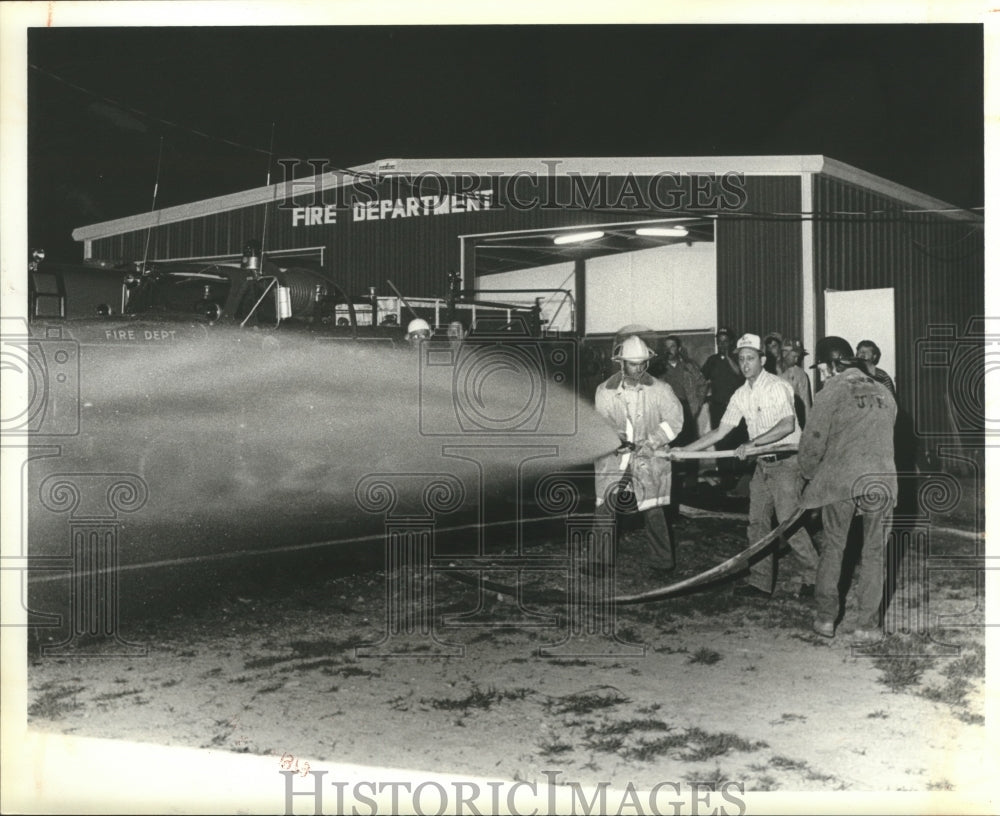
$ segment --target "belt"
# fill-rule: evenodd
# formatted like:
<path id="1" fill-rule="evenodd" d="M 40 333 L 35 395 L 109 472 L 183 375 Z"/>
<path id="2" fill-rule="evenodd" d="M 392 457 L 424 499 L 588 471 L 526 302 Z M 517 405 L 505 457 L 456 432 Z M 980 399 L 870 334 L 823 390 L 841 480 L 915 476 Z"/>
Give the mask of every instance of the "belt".
<path id="1" fill-rule="evenodd" d="M 758 461 L 766 463 L 773 463 L 787 459 L 796 455 L 797 451 L 789 451 L 773 454 L 762 455 L 758 457 Z"/>

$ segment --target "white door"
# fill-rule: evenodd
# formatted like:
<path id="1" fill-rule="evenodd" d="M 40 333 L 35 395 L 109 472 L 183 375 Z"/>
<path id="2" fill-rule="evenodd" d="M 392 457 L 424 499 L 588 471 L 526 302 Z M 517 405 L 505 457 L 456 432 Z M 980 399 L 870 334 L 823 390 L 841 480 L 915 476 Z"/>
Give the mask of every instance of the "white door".
<path id="1" fill-rule="evenodd" d="M 824 291 L 826 334 L 840 336 L 847 340 L 854 350 L 860 340 L 873 340 L 881 351 L 881 358 L 878 367 L 884 370 L 895 380 L 896 376 L 895 361 L 896 357 L 895 340 L 894 288 L 889 288 L 841 291 L 829 290 Z"/>

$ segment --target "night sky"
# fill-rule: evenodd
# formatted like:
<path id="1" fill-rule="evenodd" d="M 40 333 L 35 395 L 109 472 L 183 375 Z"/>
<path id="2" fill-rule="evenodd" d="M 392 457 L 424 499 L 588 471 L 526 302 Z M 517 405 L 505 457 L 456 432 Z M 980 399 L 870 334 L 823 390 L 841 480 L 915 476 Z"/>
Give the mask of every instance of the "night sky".
<path id="1" fill-rule="evenodd" d="M 58 28 L 29 30 L 29 246 L 45 246 L 51 259 L 78 260 L 83 250 L 69 235 L 78 226 L 150 210 L 161 135 L 163 139 L 158 208 L 264 185 L 273 121 L 275 158 L 326 158 L 333 167 L 347 167 L 383 158 L 410 158 L 824 154 L 962 207 L 983 206 L 983 31 L 980 25 L 949 25 L 601 26 L 213 28 Z"/>

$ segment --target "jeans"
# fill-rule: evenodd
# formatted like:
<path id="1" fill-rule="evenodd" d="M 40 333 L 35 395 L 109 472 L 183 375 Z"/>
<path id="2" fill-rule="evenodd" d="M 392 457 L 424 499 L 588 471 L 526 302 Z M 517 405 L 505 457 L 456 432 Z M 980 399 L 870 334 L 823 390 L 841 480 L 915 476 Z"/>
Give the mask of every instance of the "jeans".
<path id="1" fill-rule="evenodd" d="M 773 462 L 767 462 L 759 459 L 750 484 L 750 501 L 748 534 L 749 544 L 755 543 L 772 530 L 772 511 L 776 516 L 779 524 L 789 518 L 797 507 L 802 484 L 796 455 Z M 795 584 L 815 584 L 819 559 L 810 538 L 804 529 L 800 528 L 787 539 L 793 552 L 794 571 L 790 581 Z M 777 552 L 772 553 L 752 563 L 747 583 L 767 593 L 773 592 L 777 567 Z"/>
<path id="2" fill-rule="evenodd" d="M 844 553 L 852 520 L 859 509 L 854 498 L 823 505 L 822 512 L 824 539 L 816 581 L 816 617 L 825 621 L 836 621 L 840 609 L 839 585 L 842 572 Z M 863 524 L 863 543 L 860 562 L 856 571 L 856 582 L 851 591 L 857 602 L 858 629 L 871 629 L 879 627 L 879 609 L 883 595 L 885 550 L 890 528 L 890 511 L 880 510 L 875 512 L 862 512 Z"/>

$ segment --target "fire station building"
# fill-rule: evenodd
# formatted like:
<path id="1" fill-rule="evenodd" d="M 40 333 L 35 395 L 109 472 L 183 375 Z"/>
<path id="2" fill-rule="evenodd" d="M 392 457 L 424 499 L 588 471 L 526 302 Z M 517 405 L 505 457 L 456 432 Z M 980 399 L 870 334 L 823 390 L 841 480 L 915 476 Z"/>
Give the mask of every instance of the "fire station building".
<path id="1" fill-rule="evenodd" d="M 839 334 L 852 343 L 873 339 L 883 351 L 880 366 L 896 378 L 901 409 L 908 411 L 927 450 L 950 446 L 959 459 L 963 448 L 981 446 L 983 429 L 984 218 L 835 160 L 820 155 L 792 156 L 628 158 L 386 160 L 342 170 L 317 161 L 281 161 L 282 181 L 264 187 L 79 228 L 72 235 L 84 244 L 84 257 L 112 262 L 193 260 L 238 261 L 248 240 L 256 240 L 273 263 L 319 267 L 348 293 L 442 298 L 456 286 L 483 299 L 539 303 L 548 330 L 596 339 L 630 323 L 687 336 L 696 359 L 708 353 L 715 327 L 800 338 L 810 352 L 821 335 Z"/>

